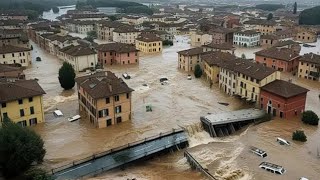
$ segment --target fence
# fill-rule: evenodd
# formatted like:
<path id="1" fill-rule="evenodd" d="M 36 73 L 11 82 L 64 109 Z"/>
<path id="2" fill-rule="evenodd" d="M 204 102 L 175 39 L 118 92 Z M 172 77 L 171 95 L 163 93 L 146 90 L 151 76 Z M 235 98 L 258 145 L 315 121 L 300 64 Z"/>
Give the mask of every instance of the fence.
<path id="1" fill-rule="evenodd" d="M 114 148 L 108 150 L 100 153 L 94 154 L 85 158 L 73 161 L 72 163 L 69 163 L 56 168 L 51 169 L 50 173 L 54 175 L 56 173 L 70 167 L 84 163 L 89 161 L 94 160 L 97 158 L 105 156 L 111 153 L 112 153 L 125 149 L 129 147 L 132 147 L 145 142 L 152 141 L 152 140 L 167 136 L 171 134 L 178 133 L 183 131 L 184 130 L 180 128 L 178 129 L 174 129 L 173 127 L 172 131 L 169 131 L 164 133 L 160 133 L 157 135 L 149 137 L 124 145 Z"/>
<path id="2" fill-rule="evenodd" d="M 190 163 L 191 167 L 196 169 L 203 173 L 206 177 L 212 180 L 217 180 L 214 176 L 210 174 L 207 170 L 203 168 L 199 162 L 193 158 L 191 154 L 187 151 L 186 152 L 185 150 L 184 155 L 187 159 L 188 162 Z M 191 164 L 190 162 L 191 160 Z"/>

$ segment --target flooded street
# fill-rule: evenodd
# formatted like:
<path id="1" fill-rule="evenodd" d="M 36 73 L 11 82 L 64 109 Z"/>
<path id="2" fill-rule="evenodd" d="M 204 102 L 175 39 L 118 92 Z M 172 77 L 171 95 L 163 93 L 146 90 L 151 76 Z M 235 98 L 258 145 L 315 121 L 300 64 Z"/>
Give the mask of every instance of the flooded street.
<path id="1" fill-rule="evenodd" d="M 188 73 L 178 70 L 177 51 L 190 48 L 187 37 L 178 36 L 174 46 L 164 48 L 163 54 L 141 56 L 139 65 L 113 66 L 106 68 L 120 77 L 122 73 L 126 72 L 133 78 L 125 81 L 134 90 L 132 98 L 133 108 L 133 120 L 103 129 L 96 129 L 84 117 L 79 121 L 71 123 L 65 119 L 78 113 L 78 104 L 75 90 L 65 92 L 60 86 L 58 79 L 58 70 L 62 63 L 58 58 L 46 53 L 33 43 L 34 50 L 32 51 L 33 63 L 25 72 L 27 78 L 38 78 L 40 84 L 47 93 L 44 97 L 46 123 L 40 124 L 32 128 L 44 139 L 47 152 L 44 164 L 48 169 L 68 163 L 76 159 L 82 158 L 118 146 L 179 127 L 183 127 L 188 130 L 190 141 L 190 152 L 214 174 L 223 179 L 296 179 L 303 175 L 315 180 L 320 175 L 319 160 L 315 157 L 320 136 L 320 132 L 317 128 L 304 125 L 298 120 L 276 120 L 250 127 L 235 135 L 224 138 L 212 138 L 199 127 L 200 116 L 209 113 L 216 113 L 250 107 L 237 99 L 226 95 L 219 90 L 216 83 L 211 90 L 208 84 L 202 79 L 195 79 L 192 73 L 192 80 L 187 80 Z M 159 180 L 164 179 L 204 179 L 200 173 L 191 170 L 181 150 L 176 152 L 154 158 L 148 161 L 136 163 L 128 166 L 125 170 L 116 169 L 91 179 L 125 179 L 130 178 Z M 262 159 L 248 152 L 249 145 L 254 145 L 267 151 L 269 155 L 266 160 L 282 165 L 288 170 L 284 176 L 277 176 L 257 168 Z M 320 92 L 320 83 L 298 79 L 287 74 L 282 74 L 283 79 L 293 78 L 293 82 L 310 89 L 308 95 L 306 109 L 310 109 L 320 114 L 320 102 L 318 96 Z M 298 129 L 304 129 L 309 141 L 303 144 L 293 142 L 291 147 L 279 146 L 274 139 L 279 136 L 291 141 L 292 132 Z M 244 51 L 247 58 L 253 58 L 252 50 L 248 51 L 241 49 L 235 52 L 239 57 Z M 60 109 L 65 115 L 61 118 L 55 118 L 51 112 L 56 108 Z M 161 85 L 158 80 L 162 77 L 169 78 L 169 84 Z M 153 108 L 153 112 L 146 112 L 145 106 L 150 104 Z M 229 102 L 229 106 L 220 105 L 216 102 Z M 34 61 L 37 56 L 42 58 L 41 62 Z M 141 84 L 148 84 L 147 88 Z"/>

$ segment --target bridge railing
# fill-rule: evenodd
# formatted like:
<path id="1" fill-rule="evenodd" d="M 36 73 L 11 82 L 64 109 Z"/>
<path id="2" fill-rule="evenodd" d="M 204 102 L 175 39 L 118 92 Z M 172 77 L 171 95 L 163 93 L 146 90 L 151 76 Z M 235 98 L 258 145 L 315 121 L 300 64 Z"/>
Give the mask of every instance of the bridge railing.
<path id="1" fill-rule="evenodd" d="M 120 166 L 129 162 L 133 160 L 135 160 L 139 158 L 144 157 L 153 153 L 151 152 L 158 152 L 160 150 L 166 149 L 182 143 L 187 141 L 189 139 L 185 138 L 183 139 L 181 139 L 177 142 L 173 142 L 169 145 L 168 145 L 161 147 L 154 148 L 148 151 L 149 152 L 144 152 L 138 155 L 136 155 L 132 157 L 130 157 L 130 160 L 125 161 L 120 165 L 117 164 L 116 162 L 109 165 L 96 170 L 89 173 L 87 173 L 79 177 L 79 178 L 90 177 L 97 175 L 105 171 L 115 167 L 117 165 Z"/>
<path id="2" fill-rule="evenodd" d="M 109 150 L 94 154 L 91 156 L 90 156 L 80 159 L 73 161 L 70 163 L 60 166 L 56 168 L 51 169 L 50 173 L 54 175 L 54 174 L 67 168 L 93 160 L 97 158 L 102 157 L 109 154 L 113 152 L 119 151 L 145 142 L 163 137 L 171 134 L 174 133 L 182 132 L 184 130 L 181 128 L 175 129 L 173 128 L 172 130 L 164 133 L 160 133 L 156 135 L 152 136 L 129 143 L 115 148 L 109 149 Z"/>

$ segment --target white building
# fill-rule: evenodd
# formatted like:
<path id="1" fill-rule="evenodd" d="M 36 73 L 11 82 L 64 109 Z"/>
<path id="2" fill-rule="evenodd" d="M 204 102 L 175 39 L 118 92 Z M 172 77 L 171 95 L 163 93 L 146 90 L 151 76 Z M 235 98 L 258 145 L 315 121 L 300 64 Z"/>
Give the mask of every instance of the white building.
<path id="1" fill-rule="evenodd" d="M 113 30 L 113 41 L 116 42 L 130 44 L 135 44 L 135 41 L 137 37 L 138 37 L 140 33 L 139 30 L 136 29 L 130 26 L 121 26 Z"/>
<path id="2" fill-rule="evenodd" d="M 225 68 L 221 67 L 220 69 L 219 76 L 219 85 L 220 89 L 224 91 L 226 94 L 231 95 L 235 95 L 236 93 L 237 77 L 237 73 L 231 70 L 233 68 Z"/>
<path id="3" fill-rule="evenodd" d="M 8 45 L 6 46 L 4 46 L 0 47 L 0 64 L 19 64 L 24 67 L 26 67 L 31 64 L 31 56 L 30 52 L 31 50 L 29 48 L 19 47 Z"/>
<path id="4" fill-rule="evenodd" d="M 98 60 L 97 53 L 89 47 L 85 47 L 80 45 L 76 46 L 71 45 L 60 50 L 59 53 L 58 57 L 64 61 L 70 63 L 77 72 L 83 71 L 90 68 L 95 68 L 95 67 L 97 64 Z"/>
<path id="5" fill-rule="evenodd" d="M 259 46 L 260 44 L 260 33 L 255 31 L 249 30 L 245 30 L 247 31 L 242 31 L 236 32 L 234 33 L 233 42 L 234 45 L 246 47 L 252 47 Z"/>

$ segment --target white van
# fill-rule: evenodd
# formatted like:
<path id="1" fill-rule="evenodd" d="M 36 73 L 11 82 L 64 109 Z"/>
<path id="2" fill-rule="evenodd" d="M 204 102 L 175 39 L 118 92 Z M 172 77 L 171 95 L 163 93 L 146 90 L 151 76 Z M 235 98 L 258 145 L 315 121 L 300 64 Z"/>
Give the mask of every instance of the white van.
<path id="1" fill-rule="evenodd" d="M 278 144 L 285 145 L 290 145 L 290 143 L 286 140 L 279 137 L 278 137 L 276 141 L 280 143 Z"/>
<path id="2" fill-rule="evenodd" d="M 285 173 L 286 171 L 283 167 L 272 163 L 267 162 L 263 162 L 258 166 L 261 168 L 273 173 L 281 175 Z"/>
<path id="3" fill-rule="evenodd" d="M 260 149 L 253 146 L 251 146 L 250 149 L 251 152 L 259 156 L 264 158 L 268 156 L 267 155 L 266 151 Z"/>

